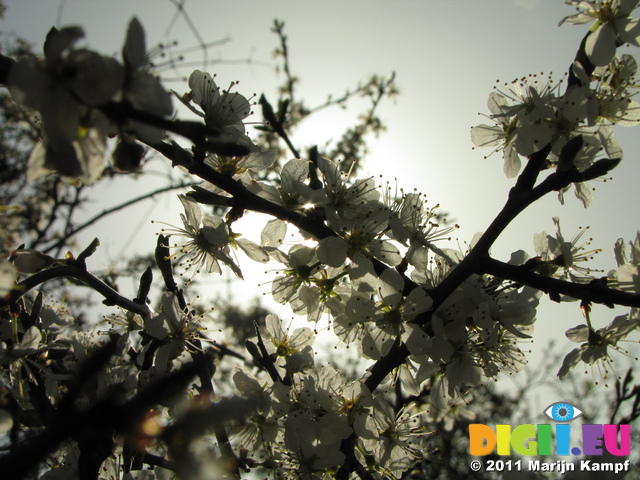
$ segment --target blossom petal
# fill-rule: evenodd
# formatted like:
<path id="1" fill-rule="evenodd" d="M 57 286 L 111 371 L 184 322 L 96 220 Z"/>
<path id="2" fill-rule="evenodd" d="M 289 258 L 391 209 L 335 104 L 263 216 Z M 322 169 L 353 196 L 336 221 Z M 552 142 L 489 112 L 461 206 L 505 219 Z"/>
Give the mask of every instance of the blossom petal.
<path id="1" fill-rule="evenodd" d="M 577 348 L 569 353 L 564 359 L 563 363 L 557 374 L 560 379 L 562 379 L 579 363 L 581 355 L 581 349 Z"/>
<path id="2" fill-rule="evenodd" d="M 341 267 L 344 263 L 347 257 L 348 244 L 341 237 L 328 237 L 321 240 L 318 244 L 316 251 L 317 256 L 320 261 L 325 264 L 334 267 Z"/>
<path id="3" fill-rule="evenodd" d="M 134 69 L 140 68 L 147 64 L 146 52 L 145 33 L 143 28 L 137 17 L 134 16 L 129 23 L 122 54 L 127 65 Z"/>
<path id="4" fill-rule="evenodd" d="M 587 325 L 580 325 L 570 329 L 565 332 L 566 337 L 573 342 L 578 343 L 587 342 L 589 334 L 589 329 Z"/>
<path id="5" fill-rule="evenodd" d="M 603 66 L 609 64 L 615 55 L 616 47 L 616 33 L 612 25 L 606 23 L 588 35 L 585 45 L 585 50 L 590 61 L 597 66 Z"/>
<path id="6" fill-rule="evenodd" d="M 625 43 L 629 43 L 636 46 L 640 45 L 640 19 L 632 19 L 627 21 L 622 30 L 623 31 L 619 31 L 620 40 Z"/>
<path id="7" fill-rule="evenodd" d="M 262 248 L 253 242 L 247 239 L 242 238 L 238 238 L 235 242 L 240 249 L 251 259 L 257 262 L 262 263 L 267 263 L 270 257 L 266 250 Z"/>
<path id="8" fill-rule="evenodd" d="M 286 234 L 287 226 L 286 222 L 280 219 L 270 219 L 261 232 L 261 245 L 266 248 L 271 249 L 277 249 L 282 243 Z"/>
<path id="9" fill-rule="evenodd" d="M 504 142 L 505 138 L 504 130 L 497 126 L 492 126 L 485 124 L 481 124 L 471 128 L 470 134 L 472 142 L 477 146 L 497 146 Z"/>
<path id="10" fill-rule="evenodd" d="M 179 195 L 179 198 L 184 208 L 185 212 L 183 219 L 183 223 L 185 224 L 185 228 L 189 231 L 189 227 L 196 229 L 200 227 L 202 220 L 202 212 L 199 206 L 195 200 L 191 197 L 184 195 Z"/>

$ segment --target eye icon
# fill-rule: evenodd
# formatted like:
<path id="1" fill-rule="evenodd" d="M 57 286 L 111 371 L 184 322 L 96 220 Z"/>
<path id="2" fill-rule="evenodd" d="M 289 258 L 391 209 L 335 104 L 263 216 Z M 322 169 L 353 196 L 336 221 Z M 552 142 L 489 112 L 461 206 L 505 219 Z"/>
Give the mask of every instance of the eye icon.
<path id="1" fill-rule="evenodd" d="M 583 413 L 580 409 L 567 403 L 560 402 L 550 405 L 544 412 L 547 416 L 553 420 L 560 422 L 567 422 L 573 420 L 578 417 Z"/>

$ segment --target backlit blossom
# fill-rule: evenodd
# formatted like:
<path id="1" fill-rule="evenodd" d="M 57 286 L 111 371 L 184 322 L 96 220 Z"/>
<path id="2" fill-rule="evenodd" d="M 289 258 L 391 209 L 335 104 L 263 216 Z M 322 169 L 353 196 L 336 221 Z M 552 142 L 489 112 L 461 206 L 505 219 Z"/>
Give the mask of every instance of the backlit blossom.
<path id="1" fill-rule="evenodd" d="M 348 175 L 341 171 L 334 162 L 321 156 L 318 160 L 318 168 L 322 174 L 324 187 L 327 199 L 326 214 L 330 225 L 340 229 L 349 227 L 354 218 L 369 213 L 382 205 L 379 201 L 380 193 L 376 187 L 375 181 L 372 177 L 365 179 L 358 179 L 348 186 L 347 181 Z"/>
<path id="2" fill-rule="evenodd" d="M 502 152 L 504 159 L 504 173 L 509 179 L 517 176 L 521 167 L 521 161 L 519 155 L 530 155 L 533 151 L 543 147 L 548 139 L 550 127 L 541 120 L 554 117 L 552 103 L 556 97 L 560 83 L 552 81 L 551 76 L 539 84 L 537 76 L 531 76 L 513 80 L 511 83 L 502 85 L 489 95 L 487 106 L 491 114 L 489 118 L 494 121 L 495 125 L 482 124 L 471 128 L 471 138 L 474 145 L 482 147 L 489 146 L 495 147 L 494 152 Z"/>
<path id="3" fill-rule="evenodd" d="M 440 226 L 442 219 L 437 213 L 438 204 L 428 209 L 423 195 L 414 192 L 406 194 L 402 193 L 401 198 L 390 199 L 386 198 L 386 203 L 390 206 L 392 214 L 389 220 L 390 235 L 405 245 L 409 242 L 409 248 L 406 254 L 407 261 L 417 268 L 425 267 L 428 251 L 438 252 L 439 250 L 434 244 L 438 241 L 450 239 L 449 234 L 459 228 L 457 224 L 450 226 Z"/>
<path id="4" fill-rule="evenodd" d="M 586 250 L 591 242 L 578 243 L 588 228 L 583 228 L 578 231 L 570 241 L 565 240 L 560 230 L 560 225 L 558 217 L 554 217 L 553 220 L 556 227 L 556 233 L 555 237 L 544 233 L 534 235 L 534 243 L 536 252 L 540 259 L 540 264 L 535 268 L 541 273 L 558 276 L 565 278 L 569 278 L 573 281 L 582 282 L 590 280 L 592 269 L 585 267 L 579 264 L 593 258 L 594 254 L 600 251 L 599 249 Z"/>
<path id="5" fill-rule="evenodd" d="M 164 292 L 162 297 L 160 313 L 144 321 L 144 331 L 154 338 L 162 342 L 156 354 L 156 371 L 159 375 L 171 370 L 172 361 L 187 351 L 200 350 L 199 343 L 200 333 L 204 328 L 199 317 L 193 314 L 189 307 L 182 308 L 176 295 L 171 292 Z"/>
<path id="6" fill-rule="evenodd" d="M 246 97 L 237 92 L 230 91 L 237 83 L 231 83 L 229 89 L 223 90 L 218 86 L 210 74 L 196 69 L 190 76 L 188 83 L 191 91 L 180 100 L 192 111 L 203 118 L 207 124 L 219 130 L 239 143 L 248 147 L 255 147 L 245 133 L 244 119 L 251 114 L 252 105 Z M 191 101 L 201 107 L 202 113 L 191 105 Z"/>
<path id="7" fill-rule="evenodd" d="M 600 1 L 566 0 L 567 5 L 575 5 L 579 13 L 568 16 L 561 20 L 560 25 L 565 22 L 575 24 L 593 23 L 586 41 L 585 50 L 590 61 L 597 66 L 605 65 L 613 59 L 618 43 L 629 43 L 638 46 L 640 39 L 640 26 L 637 18 L 630 18 L 629 14 L 637 7 L 638 0 L 614 0 Z"/>
<path id="8" fill-rule="evenodd" d="M 220 262 L 228 266 L 241 279 L 243 274 L 230 256 L 230 234 L 227 226 L 222 218 L 215 216 L 204 216 L 198 204 L 190 197 L 181 194 L 179 198 L 184 207 L 185 213 L 180 215 L 183 222 L 184 228 L 174 227 L 167 229 L 162 229 L 162 233 L 168 236 L 177 236 L 187 238 L 185 242 L 170 245 L 171 248 L 177 248 L 178 252 L 173 255 L 183 255 L 185 259 L 182 263 L 186 271 L 192 270 L 191 279 L 204 268 L 209 273 L 221 273 Z"/>
<path id="9" fill-rule="evenodd" d="M 278 357 L 282 358 L 286 361 L 284 365 L 289 372 L 299 372 L 305 370 L 313 365 L 313 351 L 311 347 L 315 339 L 312 330 L 307 327 L 296 328 L 293 332 L 289 333 L 288 329 L 283 328 L 281 319 L 273 314 L 266 316 L 266 329 L 264 332 L 264 338 L 268 351 Z"/>
<path id="10" fill-rule="evenodd" d="M 373 454 L 378 464 L 385 465 L 392 478 L 406 470 L 421 457 L 421 442 L 423 437 L 430 433 L 420 420 L 421 412 L 412 412 L 412 408 L 408 406 L 404 407 L 397 413 L 391 404 L 381 398 L 377 398 L 374 402 L 373 412 L 369 417 L 367 423 L 369 429 L 378 435 L 374 438 L 364 440 L 364 449 Z"/>
<path id="11" fill-rule="evenodd" d="M 640 294 L 640 232 L 638 232 L 634 241 L 629 242 L 629 248 L 627 248 L 622 238 L 618 239 L 614 247 L 618 268 L 609 272 L 608 277 L 609 281 L 614 284 L 616 288 L 623 290 L 629 290 Z"/>
<path id="12" fill-rule="evenodd" d="M 291 303 L 297 298 L 299 289 L 304 285 L 311 286 L 311 279 L 320 279 L 321 264 L 318 260 L 313 249 L 304 245 L 298 244 L 292 247 L 287 254 L 279 250 L 274 250 L 270 251 L 270 255 L 277 261 L 286 266 L 275 279 L 272 284 L 272 294 L 275 301 L 282 304 Z"/>
<path id="13" fill-rule="evenodd" d="M 340 248 L 335 250 L 341 254 L 345 254 L 351 257 L 359 254 L 367 258 L 375 258 L 389 265 L 395 266 L 401 262 L 402 258 L 398 249 L 394 244 L 384 238 L 383 235 L 387 228 L 391 213 L 389 209 L 382 208 L 367 215 L 361 216 L 355 219 L 348 231 L 343 232 L 342 236 L 347 245 L 346 248 Z M 334 259 L 334 264 L 339 263 L 338 259 Z"/>
<path id="14" fill-rule="evenodd" d="M 209 154 L 205 160 L 205 164 L 209 165 L 214 169 L 223 174 L 231 176 L 248 186 L 254 181 L 253 175 L 267 170 L 276 160 L 276 149 L 265 151 L 256 151 L 241 157 L 231 157 L 213 154 Z M 203 188 L 207 188 L 206 184 Z"/>
<path id="15" fill-rule="evenodd" d="M 627 337 L 631 333 L 640 329 L 640 315 L 638 309 L 632 309 L 631 314 L 616 316 L 610 324 L 605 327 L 595 330 L 590 324 L 590 318 L 586 309 L 587 325 L 581 325 L 567 330 L 566 335 L 568 339 L 581 345 L 572 351 L 566 356 L 558 373 L 559 378 L 563 378 L 580 362 L 590 365 L 597 365 L 600 370 L 600 375 L 606 380 L 608 374 L 612 367 L 612 361 L 610 357 L 611 349 L 626 354 L 627 352 L 619 347 L 618 343 Z"/>
<path id="16" fill-rule="evenodd" d="M 33 152 L 30 159 L 28 176 L 31 181 L 53 172 L 88 183 L 95 181 L 102 173 L 108 123 L 104 117 L 89 107 L 103 105 L 112 99 L 122 86 L 123 78 L 123 67 L 114 59 L 86 49 L 73 49 L 73 44 L 85 34 L 79 27 L 67 27 L 60 30 L 51 29 L 44 47 L 45 58 L 23 57 L 12 69 L 9 80 L 10 91 L 17 102 L 38 111 L 43 119 L 44 139 Z"/>

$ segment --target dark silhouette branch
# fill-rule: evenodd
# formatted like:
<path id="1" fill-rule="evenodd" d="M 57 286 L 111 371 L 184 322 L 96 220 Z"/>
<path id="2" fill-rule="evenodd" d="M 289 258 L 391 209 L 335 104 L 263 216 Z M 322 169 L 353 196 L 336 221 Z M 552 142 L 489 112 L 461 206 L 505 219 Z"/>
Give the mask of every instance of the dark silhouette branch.
<path id="1" fill-rule="evenodd" d="M 485 273 L 535 288 L 550 295 L 552 299 L 558 299 L 561 294 L 590 303 L 597 303 L 612 307 L 616 305 L 640 308 L 640 295 L 606 287 L 606 278 L 593 280 L 588 283 L 576 283 L 549 277 L 532 272 L 527 266 L 512 265 L 489 257 L 482 260 L 481 270 Z"/>
<path id="2" fill-rule="evenodd" d="M 429 329 L 432 315 L 453 292 L 468 278 L 473 274 L 493 273 L 486 269 L 486 262 L 490 261 L 489 250 L 511 221 L 529 206 L 547 194 L 564 188 L 572 183 L 590 180 L 606 173 L 617 165 L 619 160 L 604 159 L 596 162 L 583 173 L 571 168 L 563 172 L 553 172 L 537 185 L 533 186 L 540 170 L 543 166 L 550 151 L 550 145 L 531 156 L 527 165 L 512 188 L 504 206 L 466 257 L 433 289 L 428 292 L 433 301 L 432 309 L 417 317 L 417 323 L 425 330 Z M 371 373 L 366 382 L 367 386 L 373 391 L 392 370 L 403 363 L 409 353 L 404 345 L 398 345 L 391 350 L 387 356 L 381 359 L 370 369 Z M 536 288 L 541 283 L 539 278 L 532 278 L 533 285 L 524 281 L 518 282 Z M 629 294 L 617 291 L 616 297 L 629 301 Z M 572 288 L 567 286 L 571 282 L 562 282 L 568 291 Z"/>
<path id="3" fill-rule="evenodd" d="M 122 203 L 104 210 L 83 223 L 74 227 L 70 227 L 69 231 L 65 233 L 65 236 L 53 244 L 41 250 L 44 253 L 48 253 L 56 249 L 63 247 L 69 238 L 109 215 L 148 199 L 152 198 L 156 195 L 178 189 L 193 187 L 196 183 L 182 183 L 177 185 L 171 185 L 154 190 Z"/>
<path id="4" fill-rule="evenodd" d="M 126 102 L 111 102 L 98 107 L 108 118 L 118 124 L 123 125 L 130 120 L 138 121 L 157 128 L 171 132 L 186 138 L 203 149 L 210 152 L 233 156 L 245 155 L 249 153 L 246 147 L 239 145 L 228 136 L 216 129 L 201 122 L 194 121 L 171 120 L 143 111 L 137 110 Z"/>
<path id="5" fill-rule="evenodd" d="M 145 318 L 149 315 L 150 311 L 144 303 L 139 303 L 129 299 L 121 295 L 106 284 L 83 268 L 72 264 L 51 267 L 36 273 L 18 283 L 7 299 L 0 300 L 0 306 L 7 305 L 15 302 L 29 291 L 45 282 L 58 278 L 73 278 L 80 281 L 100 294 L 104 297 L 104 304 L 110 306 L 117 306 L 138 314 Z"/>
<path id="6" fill-rule="evenodd" d="M 67 439 L 83 432 L 102 430 L 106 429 L 118 433 L 124 433 L 152 407 L 165 402 L 186 389 L 200 367 L 194 361 L 157 380 L 141 391 L 129 401 L 121 402 L 120 397 L 124 394 L 116 388 L 92 406 L 83 411 L 73 410 L 66 415 L 57 416 L 55 422 L 39 434 L 21 441 L 11 452 L 0 457 L 0 469 L 3 473 L 3 480 L 20 480 L 41 463 Z M 107 344 L 100 352 L 108 348 Z"/>

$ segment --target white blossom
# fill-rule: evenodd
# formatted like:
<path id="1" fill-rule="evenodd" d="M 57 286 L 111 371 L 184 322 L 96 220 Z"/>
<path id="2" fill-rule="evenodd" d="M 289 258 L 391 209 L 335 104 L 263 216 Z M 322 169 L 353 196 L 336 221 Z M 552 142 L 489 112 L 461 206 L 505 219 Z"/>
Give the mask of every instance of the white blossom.
<path id="1" fill-rule="evenodd" d="M 629 43 L 638 46 L 640 39 L 640 26 L 637 19 L 628 16 L 637 6 L 639 0 L 620 0 L 600 1 L 566 0 L 567 4 L 577 6 L 579 13 L 568 16 L 561 20 L 560 25 L 565 22 L 575 24 L 593 23 L 586 41 L 585 50 L 589 59 L 595 66 L 607 65 L 614 57 L 618 41 L 622 43 Z"/>
<path id="2" fill-rule="evenodd" d="M 112 99 L 123 86 L 123 67 L 114 59 L 86 49 L 73 49 L 73 44 L 85 34 L 79 27 L 67 27 L 60 30 L 51 30 L 44 47 L 45 58 L 40 60 L 33 57 L 24 57 L 12 68 L 9 80 L 10 91 L 17 102 L 38 111 L 42 118 L 45 139 L 34 149 L 29 162 L 28 179 L 33 181 L 52 172 L 88 183 L 94 182 L 102 174 L 107 134 L 110 128 L 106 119 L 90 107 L 103 105 Z"/>

